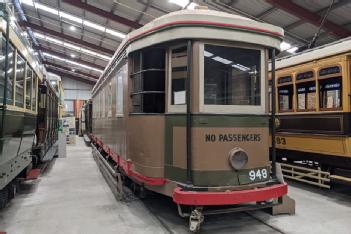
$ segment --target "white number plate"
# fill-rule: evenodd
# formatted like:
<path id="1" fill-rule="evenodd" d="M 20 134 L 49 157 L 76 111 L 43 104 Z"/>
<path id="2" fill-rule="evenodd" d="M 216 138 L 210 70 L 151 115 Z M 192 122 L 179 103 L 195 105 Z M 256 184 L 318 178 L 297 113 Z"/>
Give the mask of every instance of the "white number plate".
<path id="1" fill-rule="evenodd" d="M 268 173 L 267 169 L 258 169 L 256 170 L 254 169 L 249 171 L 249 179 L 252 181 L 260 180 L 264 180 L 268 178 Z"/>

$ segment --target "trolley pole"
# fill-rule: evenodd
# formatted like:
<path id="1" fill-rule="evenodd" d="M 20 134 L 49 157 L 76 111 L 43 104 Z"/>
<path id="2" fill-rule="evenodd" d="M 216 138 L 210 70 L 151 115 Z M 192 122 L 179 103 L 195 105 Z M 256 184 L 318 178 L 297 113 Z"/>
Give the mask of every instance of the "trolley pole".
<path id="1" fill-rule="evenodd" d="M 271 103 L 272 108 L 271 115 L 271 121 L 272 125 L 271 130 L 271 134 L 272 140 L 271 138 L 272 145 L 271 150 L 272 172 L 272 178 L 275 179 L 276 177 L 276 129 L 275 121 L 276 113 L 276 98 L 275 79 L 275 49 L 274 47 L 271 51 L 272 54 L 271 59 L 271 76 L 272 80 L 271 89 L 272 96 Z"/>
<path id="2" fill-rule="evenodd" d="M 192 81 L 191 77 L 192 71 L 192 41 L 188 39 L 187 46 L 187 69 L 186 90 L 186 104 L 187 109 L 186 116 L 186 141 L 187 171 L 187 182 L 190 186 L 192 183 L 192 119 L 191 106 L 192 108 L 191 101 L 191 90 L 192 84 L 191 86 Z"/>

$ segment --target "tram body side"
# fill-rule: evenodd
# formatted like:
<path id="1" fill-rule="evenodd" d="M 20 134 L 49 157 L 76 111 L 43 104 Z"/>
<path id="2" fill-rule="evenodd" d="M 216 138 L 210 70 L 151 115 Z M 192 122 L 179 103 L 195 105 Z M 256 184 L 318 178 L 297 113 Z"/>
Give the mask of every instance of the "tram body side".
<path id="1" fill-rule="evenodd" d="M 351 60 L 349 54 L 339 54 L 290 67 L 277 70 L 277 101 L 279 125 L 277 132 L 277 154 L 280 159 L 285 158 L 291 161 L 305 160 L 310 161 L 319 162 L 323 168 L 333 173 L 336 168 L 351 170 L 350 113 L 350 101 L 349 97 L 350 89 L 350 68 Z M 279 96 L 279 90 L 283 90 L 290 86 L 293 87 L 290 104 L 290 108 L 283 110 L 282 97 Z M 290 83 L 283 83 L 279 85 L 279 78 L 289 76 L 293 78 Z M 312 74 L 310 78 L 302 79 L 297 78 L 309 72 Z M 302 92 L 303 87 L 306 89 L 314 87 L 312 92 Z M 305 96 L 305 101 L 300 100 Z M 326 71 L 328 74 L 323 75 Z M 334 73 L 331 69 L 335 69 Z"/>
<path id="2" fill-rule="evenodd" d="M 37 151 L 33 144 L 46 143 L 43 147 L 44 153 L 48 151 L 57 137 L 58 126 L 57 125 L 57 107 L 57 102 L 45 101 L 49 108 L 45 115 L 40 112 L 41 108 L 38 104 L 39 100 L 43 97 L 47 98 L 49 92 L 44 94 L 41 91 L 41 87 L 45 82 L 42 71 L 38 67 L 36 60 L 29 54 L 29 46 L 21 36 L 19 31 L 12 28 L 16 26 L 9 26 L 9 37 L 6 36 L 6 26 L 1 28 L 2 32 L 1 37 L 1 54 L 4 58 L 1 62 L 4 70 L 6 61 L 8 61 L 8 74 L 6 83 L 4 76 L 0 77 L 0 136 L 0 207 L 4 207 L 10 199 L 14 197 L 19 178 L 26 178 L 33 165 L 37 164 L 38 160 L 42 160 L 42 155 Z M 44 130 L 45 133 L 39 140 L 35 135 Z M 49 95 L 53 100 L 57 99 L 55 91 Z M 6 20 L 0 16 L 1 25 L 6 25 Z M 6 43 L 9 49 L 8 54 L 6 54 Z M 1 11 L 5 6 L 1 3 Z M 42 126 L 39 124 L 42 119 Z M 2 74 L 6 73 L 2 70 Z"/>

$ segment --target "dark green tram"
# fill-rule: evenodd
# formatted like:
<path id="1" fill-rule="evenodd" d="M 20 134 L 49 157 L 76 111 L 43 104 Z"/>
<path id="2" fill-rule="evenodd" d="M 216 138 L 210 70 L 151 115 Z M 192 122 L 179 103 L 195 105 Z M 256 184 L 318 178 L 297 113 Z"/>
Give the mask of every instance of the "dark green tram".
<path id="1" fill-rule="evenodd" d="M 58 125 L 57 121 L 58 103 L 58 98 L 50 83 L 45 80 L 44 73 L 31 49 L 27 39 L 21 36 L 21 32 L 14 22 L 10 20 L 9 14 L 5 4 L 0 4 L 0 26 L 2 24 L 0 38 L 0 208 L 5 206 L 8 200 L 15 196 L 17 185 L 21 178 L 26 178 L 32 168 L 46 158 L 43 156 L 51 150 L 51 154 L 55 154 L 53 147 L 58 138 Z"/>

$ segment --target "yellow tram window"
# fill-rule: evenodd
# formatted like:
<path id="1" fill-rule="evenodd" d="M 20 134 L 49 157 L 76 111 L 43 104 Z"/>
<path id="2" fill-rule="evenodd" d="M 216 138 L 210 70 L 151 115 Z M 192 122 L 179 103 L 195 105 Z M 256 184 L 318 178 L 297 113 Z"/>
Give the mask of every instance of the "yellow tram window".
<path id="1" fill-rule="evenodd" d="M 342 77 L 335 77 L 331 78 L 325 79 L 319 81 L 320 99 L 320 108 L 323 109 L 336 109 L 341 107 L 342 105 Z"/>
<path id="2" fill-rule="evenodd" d="M 292 85 L 287 85 L 279 87 L 278 90 L 279 107 L 279 111 L 287 111 L 292 110 L 293 106 L 293 85 L 291 84 Z"/>
<path id="3" fill-rule="evenodd" d="M 206 45 L 204 51 L 204 105 L 260 105 L 261 101 L 260 96 L 261 50 L 222 46 L 212 45 Z"/>
<path id="4" fill-rule="evenodd" d="M 25 67 L 25 61 L 18 53 L 17 57 L 16 76 L 16 87 L 15 92 L 16 94 L 15 99 L 15 106 L 23 108 L 24 106 L 24 85 Z"/>
<path id="5" fill-rule="evenodd" d="M 32 69 L 28 66 L 27 68 L 26 85 L 26 109 L 31 109 L 31 105 L 32 91 L 32 77 L 33 73 Z"/>
<path id="6" fill-rule="evenodd" d="M 297 106 L 298 110 L 312 110 L 316 108 L 316 88 L 315 81 L 311 81 L 311 82 L 300 83 L 296 85 L 297 99 Z"/>

